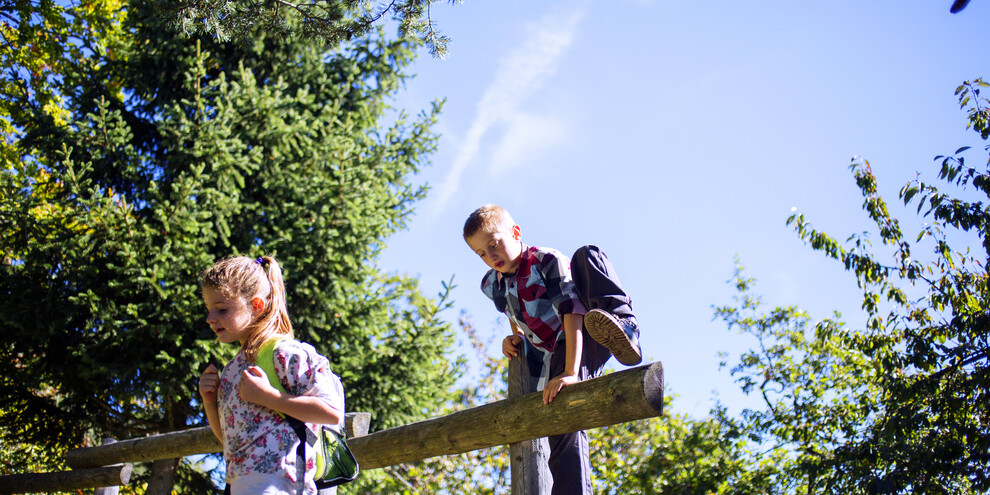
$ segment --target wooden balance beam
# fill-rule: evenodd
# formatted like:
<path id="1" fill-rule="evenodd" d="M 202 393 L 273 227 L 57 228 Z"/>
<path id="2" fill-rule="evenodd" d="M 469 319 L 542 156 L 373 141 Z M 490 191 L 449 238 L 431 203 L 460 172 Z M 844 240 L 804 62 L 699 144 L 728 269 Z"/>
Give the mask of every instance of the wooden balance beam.
<path id="1" fill-rule="evenodd" d="M 348 424 L 351 437 L 348 442 L 362 469 L 373 469 L 445 455 L 458 454 L 479 449 L 512 444 L 531 439 L 589 429 L 658 416 L 663 413 L 663 367 L 657 362 L 613 373 L 565 387 L 550 405 L 542 404 L 542 393 L 537 392 L 362 436 L 367 431 L 368 413 L 348 413 L 349 420 L 362 423 L 363 433 Z M 143 462 L 217 452 L 222 448 L 207 426 L 194 429 L 123 441 L 112 444 L 69 450 L 66 462 L 74 469 L 90 468 L 121 463 Z"/>
<path id="2" fill-rule="evenodd" d="M 512 444 L 537 438 L 573 432 L 658 416 L 663 413 L 663 365 L 659 362 L 608 374 L 563 388 L 550 405 L 543 404 L 541 391 L 453 413 L 445 416 L 393 428 L 350 440 L 349 444 L 362 469 L 373 469 L 445 455 L 458 454 L 484 448 Z"/>

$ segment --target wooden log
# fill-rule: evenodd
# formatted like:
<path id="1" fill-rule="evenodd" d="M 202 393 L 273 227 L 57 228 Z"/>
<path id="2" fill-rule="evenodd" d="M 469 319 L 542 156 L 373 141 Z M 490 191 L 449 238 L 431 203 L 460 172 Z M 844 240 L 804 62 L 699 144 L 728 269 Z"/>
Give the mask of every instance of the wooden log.
<path id="1" fill-rule="evenodd" d="M 352 430 L 349 444 L 363 469 L 372 469 L 444 455 L 458 454 L 478 449 L 510 444 L 532 439 L 622 423 L 661 415 L 663 410 L 663 365 L 658 362 L 610 374 L 566 387 L 550 405 L 543 405 L 541 393 L 537 392 L 462 411 L 449 415 L 361 436 Z M 67 462 L 75 469 L 127 462 L 142 462 L 216 452 L 220 450 L 220 444 L 208 427 L 194 429 L 137 439 L 121 441 L 111 445 L 70 450 L 67 454 Z"/>
<path id="2" fill-rule="evenodd" d="M 65 491 L 87 489 L 101 487 L 126 485 L 129 481 L 132 469 L 131 463 L 110 467 L 74 470 L 61 472 L 37 473 L 0 476 L 0 494 L 61 492 Z"/>
<path id="3" fill-rule="evenodd" d="M 509 444 L 511 484 L 511 495 L 549 495 L 552 487 L 552 476 L 548 467 L 549 445 L 546 437 L 543 437 Z M 541 352 L 535 349 L 527 340 L 523 340 L 519 354 L 509 361 L 508 371 L 507 398 L 514 398 L 537 392 L 538 380 L 531 377 L 530 368 L 536 365 L 530 359 L 541 359 Z"/>
<path id="4" fill-rule="evenodd" d="M 371 469 L 420 460 L 436 456 L 457 454 L 488 447 L 511 444 L 526 440 L 622 423 L 661 415 L 663 408 L 663 365 L 658 362 L 602 376 L 565 387 L 550 405 L 543 405 L 542 393 L 533 393 L 458 412 L 445 416 L 377 432 L 350 441 L 349 445 L 363 469 Z"/>
<path id="5" fill-rule="evenodd" d="M 115 464 L 121 462 L 147 462 L 199 454 L 218 452 L 222 450 L 222 446 L 209 427 L 201 427 L 192 429 L 167 433 L 142 438 L 123 440 L 112 444 L 68 450 L 66 457 L 68 465 L 76 469 Z"/>
<path id="6" fill-rule="evenodd" d="M 222 451 L 222 446 L 209 427 L 201 427 L 192 429 L 121 441 L 112 444 L 69 450 L 66 455 L 67 464 L 74 469 L 88 468 L 116 464 L 122 462 L 144 462 L 218 452 Z M 367 434 L 370 423 L 370 413 L 359 412 L 345 414 L 345 429 L 352 438 Z"/>
<path id="7" fill-rule="evenodd" d="M 357 412 L 355 413 L 349 413 L 345 414 L 344 428 L 349 438 L 358 437 L 367 435 L 370 428 L 370 422 L 371 414 L 366 412 Z"/>

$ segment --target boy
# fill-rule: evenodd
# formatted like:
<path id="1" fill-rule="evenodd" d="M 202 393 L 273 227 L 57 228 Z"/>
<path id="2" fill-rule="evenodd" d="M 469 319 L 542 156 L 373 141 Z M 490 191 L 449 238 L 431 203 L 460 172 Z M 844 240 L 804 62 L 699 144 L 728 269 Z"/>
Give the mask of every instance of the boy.
<path id="1" fill-rule="evenodd" d="M 641 362 L 638 325 L 632 311 L 631 300 L 622 289 L 607 257 L 596 246 L 585 246 L 577 250 L 571 260 L 554 249 L 528 246 L 521 242 L 521 230 L 504 208 L 494 205 L 485 205 L 474 211 L 465 222 L 463 236 L 469 246 L 490 267 L 481 284 L 482 291 L 493 301 L 497 309 L 508 316 L 512 333 L 502 341 L 502 353 L 509 358 L 517 356 L 524 337 L 542 354 L 538 389 L 542 389 L 544 402 L 550 404 L 563 387 L 600 375 L 605 363 L 613 354 L 621 364 L 634 365 Z M 548 463 L 554 479 L 552 494 L 591 494 L 587 439 L 585 431 L 549 437 L 550 453 Z"/>

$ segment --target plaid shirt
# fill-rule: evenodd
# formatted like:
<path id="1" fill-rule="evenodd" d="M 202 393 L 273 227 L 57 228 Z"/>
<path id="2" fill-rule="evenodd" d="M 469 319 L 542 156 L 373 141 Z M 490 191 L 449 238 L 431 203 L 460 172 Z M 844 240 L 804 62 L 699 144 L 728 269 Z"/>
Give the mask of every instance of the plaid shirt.
<path id="1" fill-rule="evenodd" d="M 586 309 L 579 299 L 571 275 L 569 258 L 554 249 L 523 246 L 519 267 L 514 275 L 503 275 L 493 269 L 486 273 L 480 288 L 494 303 L 498 311 L 505 313 L 533 345 L 548 353 L 554 352 L 558 342 L 564 340 L 563 314 L 584 314 Z"/>

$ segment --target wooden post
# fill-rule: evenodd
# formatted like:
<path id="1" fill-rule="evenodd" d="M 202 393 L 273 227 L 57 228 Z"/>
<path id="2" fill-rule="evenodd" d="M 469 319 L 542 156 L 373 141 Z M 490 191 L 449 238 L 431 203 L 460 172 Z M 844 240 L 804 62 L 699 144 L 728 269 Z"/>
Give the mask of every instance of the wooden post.
<path id="1" fill-rule="evenodd" d="M 104 487 L 97 487 L 94 491 L 94 495 L 119 495 L 119 486 L 106 486 Z M 112 438 L 104 438 L 101 444 L 104 445 L 108 445 L 116 442 L 116 440 Z"/>
<path id="2" fill-rule="evenodd" d="M 552 478 L 548 466 L 549 447 L 546 437 L 526 440 L 509 445 L 511 482 L 511 495 L 548 495 L 552 486 Z M 534 359 L 540 359 L 540 352 L 525 339 L 519 347 L 520 353 L 509 361 L 507 398 L 520 397 L 537 391 L 538 378 L 533 378 L 530 373 L 531 367 L 536 367 L 537 363 L 530 363 Z"/>
<path id="3" fill-rule="evenodd" d="M 74 470 L 62 472 L 38 473 L 9 475 L 0 477 L 0 494 L 29 493 L 43 493 L 87 489 L 97 487 L 115 486 L 126 485 L 129 481 L 132 467 L 131 463 L 112 467 Z"/>
<path id="4" fill-rule="evenodd" d="M 607 426 L 661 415 L 663 408 L 663 371 L 661 363 L 657 362 L 613 373 L 565 387 L 550 405 L 543 404 L 542 393 L 533 393 L 453 413 L 449 415 L 373 433 L 350 441 L 349 445 L 363 469 L 374 469 L 438 456 L 455 454 L 542 437 Z"/>
<path id="5" fill-rule="evenodd" d="M 69 450 L 66 455 L 66 461 L 73 469 L 77 469 L 111 465 L 122 462 L 144 462 L 218 452 L 222 450 L 222 445 L 208 426 L 141 438 L 120 441 L 112 444 Z M 361 412 L 345 414 L 345 429 L 352 438 L 367 434 L 371 413 Z"/>

